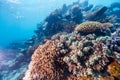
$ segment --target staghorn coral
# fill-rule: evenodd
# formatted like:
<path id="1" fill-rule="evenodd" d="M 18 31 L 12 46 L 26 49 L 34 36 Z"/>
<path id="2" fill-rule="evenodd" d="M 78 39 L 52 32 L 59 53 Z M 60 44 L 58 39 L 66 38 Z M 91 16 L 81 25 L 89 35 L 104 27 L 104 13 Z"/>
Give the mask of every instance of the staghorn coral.
<path id="1" fill-rule="evenodd" d="M 95 32 L 96 30 L 100 30 L 108 28 L 114 25 L 110 23 L 102 23 L 94 21 L 87 21 L 89 22 L 84 22 L 79 25 L 75 28 L 75 31 L 86 32 L 84 33 Z"/>
<path id="2" fill-rule="evenodd" d="M 82 36 L 78 33 L 72 32 L 74 33 L 68 33 L 70 34 L 64 33 L 63 34 L 61 33 L 56 35 L 52 37 L 52 40 L 47 40 L 45 44 L 39 46 L 32 56 L 32 60 L 29 65 L 29 67 L 27 71 L 23 80 L 97 80 L 95 79 L 105 80 L 105 78 L 107 78 L 106 80 L 112 77 L 109 76 L 109 72 L 107 72 L 107 67 L 114 59 L 115 61 L 115 54 L 113 54 L 111 50 L 105 45 L 105 41 L 108 39 L 103 37 L 103 40 L 102 40 L 98 38 L 93 34 L 85 35 L 87 36 Z M 118 54 L 117 52 L 116 54 Z"/>

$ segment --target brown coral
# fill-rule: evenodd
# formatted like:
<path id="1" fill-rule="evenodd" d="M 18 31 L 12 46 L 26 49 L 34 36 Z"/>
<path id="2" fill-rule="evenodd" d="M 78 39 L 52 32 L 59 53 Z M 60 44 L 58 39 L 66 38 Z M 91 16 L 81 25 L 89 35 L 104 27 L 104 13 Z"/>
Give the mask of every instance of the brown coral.
<path id="1" fill-rule="evenodd" d="M 105 29 L 109 27 L 114 26 L 110 23 L 102 23 L 94 21 L 87 21 L 89 22 L 84 22 L 79 25 L 75 28 L 75 31 L 86 32 L 86 33 L 93 32 L 100 29 Z"/>
<path id="2" fill-rule="evenodd" d="M 108 72 L 109 72 L 111 76 L 118 77 L 120 78 L 120 63 L 119 65 L 117 61 L 113 61 L 112 63 L 108 65 Z"/>
<path id="3" fill-rule="evenodd" d="M 36 50 L 32 56 L 32 61 L 30 62 L 29 69 L 26 73 L 26 76 L 22 79 L 25 80 L 47 80 L 45 79 L 50 80 L 51 80 L 58 79 L 56 80 L 63 78 L 63 75 L 61 75 L 65 73 L 62 71 L 66 68 L 65 65 L 62 65 L 62 63 L 59 65 L 55 59 L 56 58 L 59 56 L 59 53 L 57 53 L 55 47 L 55 43 L 51 42 L 52 41 L 47 41 L 46 44 L 42 45 L 39 46 L 37 50 Z M 64 67 L 61 68 L 61 66 L 64 66 Z"/>
<path id="4" fill-rule="evenodd" d="M 100 77 L 100 80 L 114 80 L 114 77 L 110 76 L 104 76 Z"/>

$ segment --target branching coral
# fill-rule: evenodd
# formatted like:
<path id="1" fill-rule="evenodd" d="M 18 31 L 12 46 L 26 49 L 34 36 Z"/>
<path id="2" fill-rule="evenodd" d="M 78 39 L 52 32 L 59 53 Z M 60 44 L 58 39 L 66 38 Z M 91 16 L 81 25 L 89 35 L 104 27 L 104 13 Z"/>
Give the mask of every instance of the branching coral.
<path id="1" fill-rule="evenodd" d="M 105 29 L 110 27 L 114 25 L 110 23 L 102 23 L 94 21 L 87 21 L 89 22 L 84 22 L 79 25 L 75 28 L 76 31 L 85 32 L 87 33 L 97 31 L 95 30 Z"/>

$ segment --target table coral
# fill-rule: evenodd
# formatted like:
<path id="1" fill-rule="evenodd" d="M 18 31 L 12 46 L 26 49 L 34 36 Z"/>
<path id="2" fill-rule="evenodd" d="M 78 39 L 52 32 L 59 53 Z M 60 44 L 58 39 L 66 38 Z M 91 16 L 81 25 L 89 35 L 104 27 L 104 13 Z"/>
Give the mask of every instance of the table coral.
<path id="1" fill-rule="evenodd" d="M 105 29 L 110 27 L 114 25 L 110 23 L 102 23 L 94 21 L 87 21 L 89 22 L 84 22 L 79 25 L 75 28 L 76 31 L 85 32 L 87 33 L 97 31 L 95 30 Z"/>

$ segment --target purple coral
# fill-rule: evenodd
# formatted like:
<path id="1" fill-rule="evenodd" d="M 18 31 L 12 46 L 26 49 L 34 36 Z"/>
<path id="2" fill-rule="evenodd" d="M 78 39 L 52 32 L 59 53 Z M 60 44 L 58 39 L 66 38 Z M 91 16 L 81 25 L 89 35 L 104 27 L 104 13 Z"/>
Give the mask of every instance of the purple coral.
<path id="1" fill-rule="evenodd" d="M 110 39 L 107 43 L 108 47 L 114 51 L 118 52 L 119 54 L 120 52 L 120 28 L 116 30 L 111 37 L 111 41 Z"/>

